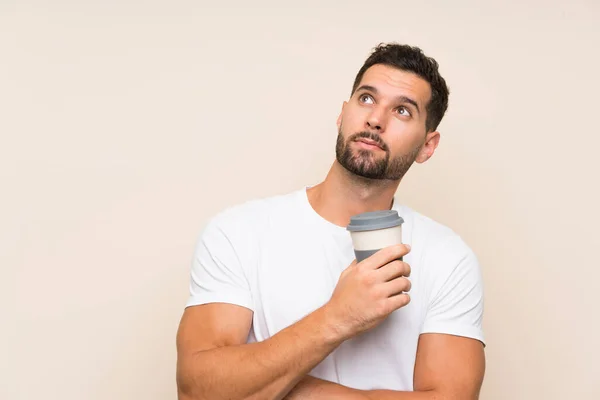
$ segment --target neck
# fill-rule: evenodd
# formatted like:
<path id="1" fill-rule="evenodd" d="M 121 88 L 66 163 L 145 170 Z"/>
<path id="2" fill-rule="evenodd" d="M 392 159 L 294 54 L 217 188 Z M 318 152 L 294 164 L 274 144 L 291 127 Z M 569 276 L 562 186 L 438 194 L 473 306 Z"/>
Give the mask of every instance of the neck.
<path id="1" fill-rule="evenodd" d="M 347 226 L 352 216 L 360 213 L 372 211 L 387 210 L 391 208 L 400 180 L 376 180 L 364 178 L 353 174 L 340 165 L 336 160 L 332 166 L 325 180 L 321 183 L 307 190 L 308 200 L 315 211 L 322 217 L 330 222 L 339 226 Z"/>

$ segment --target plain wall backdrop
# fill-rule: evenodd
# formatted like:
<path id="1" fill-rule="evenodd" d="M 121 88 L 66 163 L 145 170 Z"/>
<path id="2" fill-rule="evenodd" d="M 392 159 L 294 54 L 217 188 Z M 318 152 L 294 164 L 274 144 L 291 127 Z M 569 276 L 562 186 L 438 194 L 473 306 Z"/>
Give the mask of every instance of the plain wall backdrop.
<path id="1" fill-rule="evenodd" d="M 599 247 L 599 133 L 600 7 L 599 1 L 343 1 L 264 2 L 258 1 L 4 1 L 0 2 L 0 336 L 0 398 L 10 400 L 76 400 L 175 399 L 175 333 L 186 300 L 193 247 L 207 219 L 224 208 L 250 199 L 288 192 L 321 181 L 334 158 L 336 119 L 342 103 L 348 98 L 354 76 L 373 47 L 381 42 L 396 41 L 417 45 L 436 58 L 451 90 L 449 111 L 440 127 L 443 139 L 433 160 L 412 168 L 398 190 L 400 201 L 456 230 L 477 253 L 483 269 L 486 291 L 487 370 L 482 400 L 599 399 Z"/>

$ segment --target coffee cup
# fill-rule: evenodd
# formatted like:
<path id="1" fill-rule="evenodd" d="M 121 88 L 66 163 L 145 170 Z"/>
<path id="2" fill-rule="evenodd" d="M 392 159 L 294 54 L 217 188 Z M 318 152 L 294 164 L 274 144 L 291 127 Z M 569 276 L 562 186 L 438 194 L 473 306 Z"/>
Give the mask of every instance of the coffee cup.
<path id="1" fill-rule="evenodd" d="M 402 243 L 402 225 L 404 221 L 395 210 L 383 210 L 363 213 L 353 216 L 347 228 L 351 236 L 357 262 L 360 262 L 383 248 Z"/>

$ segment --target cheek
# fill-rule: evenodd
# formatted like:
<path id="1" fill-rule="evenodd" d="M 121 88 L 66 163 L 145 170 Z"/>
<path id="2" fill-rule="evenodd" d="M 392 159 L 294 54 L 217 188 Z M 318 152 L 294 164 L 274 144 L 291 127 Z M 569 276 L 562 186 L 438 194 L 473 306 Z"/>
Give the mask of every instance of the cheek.
<path id="1" fill-rule="evenodd" d="M 391 130 L 388 130 L 388 144 L 393 154 L 398 155 L 410 153 L 423 144 L 425 136 L 424 130 L 416 128 L 409 123 L 401 121 L 396 121 L 394 124 L 393 135 Z"/>
<path id="2" fill-rule="evenodd" d="M 364 120 L 365 116 L 363 115 L 364 111 L 359 108 L 347 108 L 342 115 L 342 119 L 341 123 L 345 130 L 354 133 L 359 130 L 364 126 Z"/>

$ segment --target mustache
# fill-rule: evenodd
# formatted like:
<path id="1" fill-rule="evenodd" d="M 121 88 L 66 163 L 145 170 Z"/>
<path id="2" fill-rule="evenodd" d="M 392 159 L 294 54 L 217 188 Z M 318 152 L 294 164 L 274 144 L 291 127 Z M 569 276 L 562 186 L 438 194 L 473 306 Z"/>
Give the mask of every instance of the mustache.
<path id="1" fill-rule="evenodd" d="M 364 131 L 353 134 L 354 135 L 349 136 L 348 141 L 356 141 L 361 138 L 369 139 L 370 140 L 374 142 L 379 146 L 385 151 L 387 152 L 388 151 L 388 147 L 378 134 L 370 132 Z"/>

